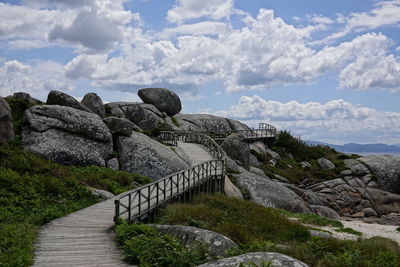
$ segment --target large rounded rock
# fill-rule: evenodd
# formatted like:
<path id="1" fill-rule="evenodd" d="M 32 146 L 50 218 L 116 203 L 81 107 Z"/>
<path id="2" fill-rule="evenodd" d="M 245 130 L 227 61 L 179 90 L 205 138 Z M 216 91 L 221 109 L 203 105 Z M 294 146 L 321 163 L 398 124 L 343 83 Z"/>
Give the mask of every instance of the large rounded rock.
<path id="1" fill-rule="evenodd" d="M 380 190 L 378 189 L 368 188 L 362 191 L 362 192 L 365 196 L 371 203 L 373 207 L 374 210 L 380 215 L 388 214 L 393 213 L 400 213 L 400 195 Z"/>
<path id="2" fill-rule="evenodd" d="M 103 120 L 110 130 L 113 135 L 117 135 L 130 136 L 135 126 L 132 122 L 126 119 L 115 117 L 108 117 Z"/>
<path id="3" fill-rule="evenodd" d="M 240 134 L 236 133 L 228 136 L 221 145 L 221 146 L 230 158 L 240 161 L 246 169 L 250 169 L 250 154 L 251 156 L 249 144 L 245 142 Z"/>
<path id="4" fill-rule="evenodd" d="M 340 217 L 337 212 L 330 208 L 326 206 L 314 205 L 312 205 L 310 206 L 315 213 L 321 216 L 322 216 L 333 219 L 338 220 L 340 220 Z"/>
<path id="5" fill-rule="evenodd" d="M 173 116 L 180 112 L 182 108 L 180 98 L 173 92 L 167 89 L 161 88 L 145 88 L 138 91 L 138 96 L 142 99 L 144 103 L 151 104 L 155 106 L 162 112 L 166 112 L 169 116 Z"/>
<path id="6" fill-rule="evenodd" d="M 90 165 L 105 166 L 113 151 L 112 137 L 111 133 L 100 117 L 92 113 L 77 110 L 71 107 L 52 105 L 45 105 L 43 106 L 34 106 L 25 111 L 24 115 L 25 123 L 24 129 L 22 133 L 22 142 L 24 149 L 40 155 L 48 159 L 62 164 L 83 165 Z"/>
<path id="7" fill-rule="evenodd" d="M 273 181 L 267 178 L 259 176 L 255 174 L 249 172 L 242 168 L 240 168 L 241 174 L 235 175 L 237 183 L 240 187 L 246 190 L 249 194 L 252 201 L 257 203 L 268 207 L 279 208 L 289 210 L 295 212 L 311 212 L 311 210 L 306 202 L 303 200 L 296 194 L 292 191 L 281 184 Z"/>
<path id="8" fill-rule="evenodd" d="M 327 170 L 334 169 L 335 167 L 335 166 L 330 160 L 323 158 L 319 158 L 317 162 L 321 169 Z"/>
<path id="9" fill-rule="evenodd" d="M 400 194 L 400 157 L 390 156 L 392 155 L 370 155 L 368 156 L 362 157 L 358 159 L 368 166 L 368 168 L 372 170 L 374 174 L 376 174 L 378 178 L 378 182 L 380 189 L 391 192 L 396 194 Z"/>
<path id="10" fill-rule="evenodd" d="M 25 101 L 30 104 L 44 104 L 43 102 L 37 99 L 30 96 L 31 95 L 25 92 L 17 92 L 13 94 L 13 98 L 14 98 Z"/>
<path id="11" fill-rule="evenodd" d="M 227 237 L 218 233 L 212 231 L 189 226 L 173 225 L 151 225 L 156 228 L 161 232 L 172 236 L 181 241 L 186 247 L 191 248 L 198 246 L 205 247 L 209 253 L 213 257 L 221 257 L 226 256 L 226 250 L 237 247 L 236 243 Z"/>
<path id="12" fill-rule="evenodd" d="M 197 266 L 200 267 L 226 267 L 249 266 L 264 266 L 263 264 L 271 263 L 271 266 L 278 267 L 308 267 L 308 265 L 298 260 L 283 254 L 271 252 L 253 252 L 251 253 L 244 254 L 207 263 Z"/>
<path id="13" fill-rule="evenodd" d="M 12 119 L 11 109 L 7 102 L 2 98 L 0 98 L 0 143 L 6 143 L 14 139 L 14 135 Z"/>
<path id="14" fill-rule="evenodd" d="M 81 104 L 82 104 L 89 109 L 94 113 L 98 115 L 102 118 L 106 117 L 105 116 L 105 110 L 102 99 L 96 94 L 94 93 L 89 93 L 85 95 L 81 102 Z"/>
<path id="15" fill-rule="evenodd" d="M 59 91 L 54 90 L 49 93 L 46 103 L 46 104 L 50 105 L 54 105 L 67 106 L 83 111 L 89 112 L 93 112 L 90 109 L 83 105 L 77 100 L 73 97 L 69 95 Z"/>
<path id="16" fill-rule="evenodd" d="M 133 132 L 130 137 L 124 137 L 122 136 L 117 138 L 117 150 L 119 157 L 120 169 L 125 171 L 138 173 L 149 177 L 156 180 L 173 173 L 180 171 L 189 167 L 189 165 L 184 161 L 169 148 L 143 134 Z"/>

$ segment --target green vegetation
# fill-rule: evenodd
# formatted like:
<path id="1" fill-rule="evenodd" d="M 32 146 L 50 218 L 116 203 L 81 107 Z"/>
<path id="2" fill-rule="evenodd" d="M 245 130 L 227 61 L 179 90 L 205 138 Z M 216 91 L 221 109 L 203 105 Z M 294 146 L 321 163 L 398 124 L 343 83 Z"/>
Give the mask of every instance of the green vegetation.
<path id="1" fill-rule="evenodd" d="M 327 239 L 314 237 L 312 239 L 306 242 L 292 242 L 289 246 L 285 247 L 276 248 L 275 251 L 288 255 L 314 266 L 335 267 L 362 267 L 366 266 L 371 267 L 393 267 L 400 266 L 400 249 L 397 243 L 387 239 L 376 237 L 368 239 L 360 239 L 356 241 L 346 240 Z"/>
<path id="2" fill-rule="evenodd" d="M 339 229 L 334 229 L 336 230 L 334 231 L 347 233 L 360 236 L 362 235 L 362 233 L 353 229 L 349 228 L 337 228 Z"/>
<path id="3" fill-rule="evenodd" d="M 309 180 L 311 182 L 316 182 L 330 180 L 337 178 L 342 170 L 346 169 L 343 160 L 352 157 L 338 152 L 333 149 L 323 146 L 313 146 L 297 137 L 293 137 L 289 132 L 283 130 L 277 137 L 275 141 L 272 145 L 272 150 L 278 152 L 282 160 L 278 160 L 275 166 L 271 166 L 270 161 L 272 156 L 260 154 L 253 150 L 250 152 L 255 155 L 261 164 L 261 168 L 268 176 L 273 177 L 274 174 L 280 175 L 288 179 L 292 183 L 299 183 L 305 180 Z M 328 159 L 334 163 L 336 168 L 329 170 L 322 170 L 318 165 L 317 160 L 322 157 Z M 301 167 L 300 162 L 307 161 L 311 164 L 311 167 Z"/>
<path id="4" fill-rule="evenodd" d="M 176 118 L 175 117 L 171 117 L 171 120 L 174 125 L 178 127 L 180 127 L 180 126 Z"/>
<path id="5" fill-rule="evenodd" d="M 308 224 L 320 226 L 327 226 L 340 227 L 340 228 L 344 227 L 342 223 L 339 221 L 325 217 L 321 216 L 311 213 L 293 213 L 285 210 L 279 209 L 280 212 L 291 218 L 298 218 L 298 222 L 305 224 Z"/>
<path id="6" fill-rule="evenodd" d="M 205 248 L 199 247 L 188 249 L 181 243 L 170 236 L 161 233 L 156 229 L 147 225 L 122 223 L 116 227 L 117 240 L 125 254 L 125 257 L 128 262 L 142 266 L 195 266 L 203 263 L 209 260 Z"/>
<path id="7" fill-rule="evenodd" d="M 144 183 L 150 181 L 145 177 L 98 167 L 73 167 L 63 166 L 43 159 L 31 153 L 23 151 L 20 147 L 12 145 L 0 145 L 0 266 L 28 266 L 32 264 L 33 250 L 33 243 L 38 226 L 42 225 L 52 220 L 96 203 L 98 199 L 86 188 L 87 185 L 117 193 L 130 188 L 133 181 Z"/>
<path id="8" fill-rule="evenodd" d="M 400 227 L 399 227 L 397 228 L 395 229 L 400 232 Z"/>
<path id="9" fill-rule="evenodd" d="M 285 216 L 275 209 L 269 208 L 250 202 L 221 195 L 202 195 L 195 198 L 192 204 L 173 204 L 162 210 L 156 222 L 162 224 L 176 224 L 193 226 L 207 229 L 218 232 L 230 238 L 234 241 L 240 244 L 244 244 L 256 241 L 267 241 L 280 242 L 297 240 L 300 241 L 308 240 L 310 236 L 308 229 L 298 223 L 288 220 Z"/>

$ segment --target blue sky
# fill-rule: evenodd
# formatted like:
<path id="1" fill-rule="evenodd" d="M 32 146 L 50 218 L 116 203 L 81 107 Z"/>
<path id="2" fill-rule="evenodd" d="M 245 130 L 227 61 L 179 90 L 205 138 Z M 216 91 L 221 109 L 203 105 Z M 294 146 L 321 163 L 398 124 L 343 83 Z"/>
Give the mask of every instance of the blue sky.
<path id="1" fill-rule="evenodd" d="M 327 1 L 305 0 L 118 0 L 24 0 L 18 1 L 0 1 L 0 96 L 6 96 L 17 91 L 25 91 L 44 101 L 52 89 L 63 91 L 80 99 L 88 92 L 96 92 L 105 102 L 120 101 L 139 101 L 136 91 L 144 87 L 166 87 L 181 95 L 184 113 L 208 113 L 238 119 L 253 126 L 264 120 L 304 138 L 339 144 L 351 142 L 400 144 L 400 0 L 379 1 L 375 0 Z"/>

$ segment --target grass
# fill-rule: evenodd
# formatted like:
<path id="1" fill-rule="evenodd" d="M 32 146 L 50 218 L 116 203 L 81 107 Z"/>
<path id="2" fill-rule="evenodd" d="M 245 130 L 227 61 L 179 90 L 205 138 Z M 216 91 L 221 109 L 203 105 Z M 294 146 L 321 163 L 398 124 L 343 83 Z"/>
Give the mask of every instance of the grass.
<path id="1" fill-rule="evenodd" d="M 280 242 L 292 240 L 304 241 L 309 239 L 310 235 L 307 228 L 296 222 L 291 221 L 278 211 L 271 208 L 267 208 L 252 202 L 227 197 L 223 195 L 202 195 L 195 198 L 192 204 L 174 204 L 161 211 L 160 215 L 156 218 L 156 222 L 162 224 L 176 224 L 193 226 L 212 230 L 227 236 L 237 243 L 242 244 L 257 241 L 267 241 Z"/>
<path id="2" fill-rule="evenodd" d="M 179 123 L 175 117 L 171 117 L 171 120 L 174 125 L 178 127 L 180 127 Z"/>
<path id="3" fill-rule="evenodd" d="M 396 231 L 400 232 L 400 227 L 399 227 L 395 229 L 398 230 Z"/>
<path id="4" fill-rule="evenodd" d="M 210 260 L 207 255 L 206 250 L 201 247 L 197 247 L 188 249 L 179 241 L 168 235 L 163 234 L 156 229 L 150 226 L 141 224 L 132 224 L 122 223 L 116 227 L 116 234 L 118 242 L 125 255 L 125 260 L 131 263 L 141 266 L 195 266 Z"/>
<path id="5" fill-rule="evenodd" d="M 333 229 L 337 232 L 342 232 L 351 234 L 359 236 L 363 235 L 362 234 L 362 233 L 353 229 L 349 228 L 336 228 L 338 229 Z"/>
<path id="6" fill-rule="evenodd" d="M 23 151 L 20 147 L 13 145 L 0 145 L 0 266 L 30 266 L 33 262 L 33 244 L 38 227 L 54 219 L 91 205 L 99 201 L 86 187 L 88 185 L 117 193 L 131 187 L 133 181 L 144 183 L 149 182 L 148 178 L 131 174 L 98 167 L 79 167 L 63 166 L 43 159 L 33 154 Z"/>
<path id="7" fill-rule="evenodd" d="M 396 267 L 400 266 L 400 249 L 397 243 L 393 241 L 384 238 L 376 237 L 368 239 L 360 239 L 356 241 L 348 240 L 338 240 L 330 238 L 326 239 L 324 238 L 314 237 L 310 240 L 305 242 L 294 242 L 285 247 L 276 248 L 275 251 L 288 255 L 309 264 L 310 266 L 337 267 L 384 267 Z"/>
<path id="8" fill-rule="evenodd" d="M 276 209 L 280 212 L 288 217 L 293 218 L 298 218 L 298 222 L 305 224 L 308 224 L 320 226 L 331 226 L 336 227 L 343 228 L 344 226 L 341 222 L 336 220 L 321 216 L 311 213 L 294 213 L 286 210 L 280 209 Z"/>

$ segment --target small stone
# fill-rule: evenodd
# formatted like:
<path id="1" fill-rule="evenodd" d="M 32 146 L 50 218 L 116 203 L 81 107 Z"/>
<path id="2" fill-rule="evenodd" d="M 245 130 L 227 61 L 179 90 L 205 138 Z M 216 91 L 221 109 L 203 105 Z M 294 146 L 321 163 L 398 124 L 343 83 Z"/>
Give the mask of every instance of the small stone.
<path id="1" fill-rule="evenodd" d="M 108 161 L 107 162 L 107 168 L 113 169 L 115 170 L 119 170 L 119 162 L 117 158 L 113 158 Z"/>
<path id="2" fill-rule="evenodd" d="M 327 170 L 334 169 L 335 167 L 335 166 L 330 160 L 323 158 L 319 158 L 317 162 L 321 169 Z"/>
<path id="3" fill-rule="evenodd" d="M 344 170 L 340 172 L 340 176 L 344 177 L 347 176 L 351 176 L 352 175 L 352 171 L 350 170 Z"/>
<path id="4" fill-rule="evenodd" d="M 301 168 L 310 168 L 312 166 L 309 162 L 305 161 L 303 161 L 299 163 Z"/>
<path id="5" fill-rule="evenodd" d="M 376 217 L 379 215 L 371 208 L 366 208 L 361 211 L 364 213 L 365 217 Z"/>

